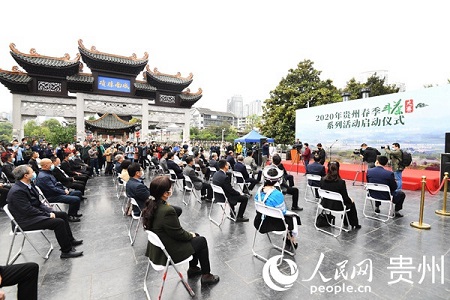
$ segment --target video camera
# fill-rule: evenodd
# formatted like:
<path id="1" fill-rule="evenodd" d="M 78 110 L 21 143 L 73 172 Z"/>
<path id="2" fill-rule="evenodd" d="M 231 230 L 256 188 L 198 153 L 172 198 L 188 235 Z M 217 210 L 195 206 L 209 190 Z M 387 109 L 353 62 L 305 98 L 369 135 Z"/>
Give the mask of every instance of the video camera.
<path id="1" fill-rule="evenodd" d="M 354 149 L 353 154 L 358 155 L 362 155 L 364 151 L 363 149 Z"/>
<path id="2" fill-rule="evenodd" d="M 379 147 L 382 149 L 385 149 L 386 147 L 384 146 Z M 390 147 L 388 145 L 387 148 L 389 151 L 390 149 Z"/>
<path id="3" fill-rule="evenodd" d="M 292 148 L 292 149 L 296 149 L 298 151 L 296 152 L 301 152 L 301 150 L 303 146 L 302 142 L 300 142 L 298 143 L 293 145 Z"/>

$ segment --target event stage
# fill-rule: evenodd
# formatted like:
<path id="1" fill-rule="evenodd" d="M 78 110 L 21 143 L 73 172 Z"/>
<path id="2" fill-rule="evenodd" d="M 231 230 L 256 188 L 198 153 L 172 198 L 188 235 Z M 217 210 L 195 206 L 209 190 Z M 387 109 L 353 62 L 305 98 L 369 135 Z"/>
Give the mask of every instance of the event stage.
<path id="1" fill-rule="evenodd" d="M 403 190 L 421 190 L 421 182 L 422 176 L 426 176 L 426 181 L 428 186 L 431 191 L 435 191 L 439 188 L 440 178 L 440 172 L 438 171 L 418 170 L 406 168 L 403 172 L 402 181 L 403 179 Z M 362 179 L 361 164 L 355 164 L 341 163 L 340 168 L 340 176 L 344 179 L 351 180 L 355 180 L 355 175 L 356 177 L 355 184 L 362 184 Z M 295 163 L 293 164 L 291 160 L 282 160 L 283 164 L 288 172 L 305 173 L 305 168 L 303 163 Z M 366 180 L 364 177 L 364 183 Z"/>

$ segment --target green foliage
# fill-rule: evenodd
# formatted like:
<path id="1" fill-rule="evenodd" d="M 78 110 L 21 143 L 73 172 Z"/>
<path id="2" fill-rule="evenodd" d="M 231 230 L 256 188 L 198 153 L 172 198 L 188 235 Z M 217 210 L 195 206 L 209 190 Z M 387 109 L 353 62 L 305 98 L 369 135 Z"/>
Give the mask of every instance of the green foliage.
<path id="1" fill-rule="evenodd" d="M 220 141 L 222 138 L 222 131 L 224 128 L 224 141 L 234 141 L 234 139 L 238 138 L 237 129 L 230 125 L 224 123 L 222 126 L 212 126 L 203 129 L 199 129 L 195 127 L 190 127 L 190 136 L 192 140 L 207 140 L 211 141 L 213 140 Z"/>
<path id="2" fill-rule="evenodd" d="M 49 142 L 53 144 L 65 143 L 69 143 L 73 141 L 76 133 L 76 129 L 75 125 L 61 125 L 59 121 L 55 119 L 48 119 L 39 125 L 36 121 L 32 120 L 27 122 L 24 126 L 24 135 L 31 138 L 35 139 L 44 138 Z"/>
<path id="3" fill-rule="evenodd" d="M 294 141 L 295 129 L 295 111 L 302 108 L 311 107 L 340 101 L 341 97 L 337 89 L 332 83 L 330 79 L 324 81 L 320 79 L 321 72 L 313 68 L 313 62 L 309 60 L 305 60 L 298 64 L 296 69 L 290 69 L 287 76 L 281 80 L 279 84 L 274 90 L 270 92 L 270 98 L 265 101 L 265 105 L 263 109 L 263 124 L 261 124 L 260 129 L 263 135 L 275 139 L 277 143 L 291 143 Z"/>
<path id="4" fill-rule="evenodd" d="M 261 126 L 261 122 L 262 120 L 261 116 L 259 116 L 255 114 L 254 114 L 247 117 L 247 123 L 245 129 L 248 133 L 249 132 L 254 128 L 258 128 Z"/>
<path id="5" fill-rule="evenodd" d="M 347 86 L 340 93 L 350 93 L 350 100 L 361 99 L 361 91 L 364 87 L 370 89 L 369 95 L 372 97 L 389 94 L 396 93 L 400 90 L 396 85 L 389 85 L 385 83 L 385 78 L 378 77 L 376 73 L 366 79 L 368 80 L 364 83 L 357 82 L 354 78 L 347 82 Z"/>
<path id="6" fill-rule="evenodd" d="M 0 122 L 0 141 L 11 141 L 12 139 L 12 127 L 13 129 L 12 123 L 8 122 Z"/>

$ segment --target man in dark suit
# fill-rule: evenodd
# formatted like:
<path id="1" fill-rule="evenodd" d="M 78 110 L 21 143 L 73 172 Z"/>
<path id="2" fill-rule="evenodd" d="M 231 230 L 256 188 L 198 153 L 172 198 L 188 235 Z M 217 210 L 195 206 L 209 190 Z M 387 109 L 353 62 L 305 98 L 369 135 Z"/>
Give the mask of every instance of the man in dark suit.
<path id="1" fill-rule="evenodd" d="M 242 155 L 238 155 L 237 160 L 237 161 L 234 167 L 234 171 L 240 172 L 242 175 L 245 181 L 245 182 L 250 183 L 249 187 L 247 188 L 250 190 L 252 190 L 259 181 L 249 176 L 247 169 L 244 163 L 244 158 Z"/>
<path id="2" fill-rule="evenodd" d="M 367 162 L 368 168 L 372 168 L 375 167 L 375 163 L 377 159 L 377 156 L 382 154 L 376 149 L 371 147 L 368 147 L 366 143 L 362 143 L 364 144 L 361 144 L 361 156 L 364 162 Z"/>
<path id="3" fill-rule="evenodd" d="M 211 155 L 211 157 L 209 161 L 209 166 L 218 169 L 217 163 L 218 159 L 218 157 L 217 153 L 213 152 Z"/>
<path id="4" fill-rule="evenodd" d="M 61 168 L 61 163 L 59 158 L 57 157 L 52 157 L 51 160 L 54 166 L 54 169 L 52 173 L 56 180 L 66 187 L 76 190 L 80 191 L 82 195 L 84 195 L 85 189 L 85 183 L 81 181 L 76 180 L 72 177 L 68 176 Z"/>
<path id="5" fill-rule="evenodd" d="M 203 180 L 197 176 L 193 167 L 194 165 L 194 159 L 191 155 L 186 158 L 186 165 L 183 170 L 183 174 L 189 177 L 191 180 L 196 190 L 201 190 L 201 196 L 202 200 L 207 200 L 211 201 L 213 197 L 213 191 L 211 185 L 205 182 L 203 182 Z"/>
<path id="6" fill-rule="evenodd" d="M 141 179 L 143 172 L 141 169 L 140 164 L 134 161 L 128 168 L 128 173 L 130 177 L 126 185 L 126 193 L 129 198 L 134 198 L 139 206 L 139 209 L 133 206 L 133 213 L 136 217 L 140 215 L 140 210 L 144 209 L 146 201 L 150 195 L 150 191 L 149 190 Z"/>
<path id="7" fill-rule="evenodd" d="M 80 207 L 80 202 L 82 198 L 81 192 L 76 190 L 69 192 L 69 190 L 59 182 L 55 178 L 52 173 L 54 166 L 50 159 L 45 158 L 41 160 L 41 171 L 38 176 L 36 182 L 37 186 L 41 189 L 43 193 L 50 203 L 56 203 L 60 202 L 69 204 L 69 208 L 68 213 L 69 217 L 69 221 L 74 222 L 79 222 L 82 215 L 77 213 Z"/>
<path id="8" fill-rule="evenodd" d="M 8 194 L 8 208 L 21 228 L 26 231 L 33 230 L 38 230 L 45 229 L 54 230 L 56 238 L 61 248 L 61 258 L 69 258 L 81 256 L 84 252 L 77 252 L 73 247 L 82 244 L 83 240 L 75 240 L 72 234 L 68 221 L 68 216 L 65 212 L 53 211 L 52 208 L 47 206 L 40 201 L 39 192 L 31 182 L 36 176 L 32 169 L 27 165 L 20 165 L 13 172 L 16 179 L 15 183 Z"/>
<path id="9" fill-rule="evenodd" d="M 405 197 L 405 193 L 401 190 L 397 190 L 397 184 L 395 180 L 394 173 L 391 171 L 384 169 L 384 167 L 388 161 L 388 157 L 379 155 L 375 163 L 375 167 L 368 169 L 367 174 L 367 183 L 374 183 L 383 184 L 389 186 L 391 195 L 393 196 L 393 200 L 392 200 L 395 205 L 395 217 L 403 217 L 403 215 L 399 212 L 402 208 Z M 390 200 L 389 196 L 387 192 L 375 191 L 371 191 L 371 196 L 374 198 L 384 200 Z M 376 207 L 375 212 L 380 213 L 379 205 L 380 207 L 381 203 L 379 202 L 375 202 Z"/>
<path id="10" fill-rule="evenodd" d="M 169 170 L 172 169 L 175 173 L 178 179 L 184 179 L 184 177 L 183 172 L 179 165 L 177 165 L 174 161 L 174 153 L 172 152 L 168 152 L 167 157 L 167 166 Z"/>
<path id="11" fill-rule="evenodd" d="M 85 186 L 87 182 L 89 178 L 88 174 L 87 176 L 79 172 L 76 172 L 70 163 L 75 157 L 73 153 L 69 152 L 64 154 L 64 158 L 61 162 L 60 167 L 60 169 L 64 171 L 67 175 L 75 180 L 83 182 Z"/>
<path id="12" fill-rule="evenodd" d="M 14 183 L 15 181 L 15 179 L 12 172 L 15 168 L 14 161 L 14 159 L 11 153 L 7 153 L 5 157 L 6 161 L 4 162 L 2 167 L 2 171 L 6 176 L 9 181 L 9 182 Z"/>
<path id="13" fill-rule="evenodd" d="M 233 151 L 229 151 L 227 157 L 226 156 L 226 160 L 230 165 L 231 169 L 234 170 L 235 160 Z"/>
<path id="14" fill-rule="evenodd" d="M 326 175 L 325 168 L 322 164 L 319 163 L 320 159 L 319 155 L 314 155 L 313 158 L 314 162 L 313 163 L 306 166 L 306 174 L 309 174 L 318 175 L 322 177 Z M 315 186 L 320 187 L 320 181 L 317 181 L 309 180 L 308 184 L 311 186 Z M 318 192 L 317 188 L 315 191 L 316 195 L 316 198 L 319 198 Z"/>
<path id="15" fill-rule="evenodd" d="M 235 205 L 240 202 L 239 210 L 238 210 L 236 222 L 248 222 L 249 220 L 248 218 L 244 217 L 244 213 L 247 205 L 248 199 L 246 196 L 242 195 L 232 187 L 228 177 L 227 173 L 229 169 L 227 161 L 222 159 L 218 163 L 219 170 L 213 175 L 213 184 L 222 187 L 223 190 L 234 212 Z M 224 200 L 215 198 L 217 202 L 223 202 Z"/>

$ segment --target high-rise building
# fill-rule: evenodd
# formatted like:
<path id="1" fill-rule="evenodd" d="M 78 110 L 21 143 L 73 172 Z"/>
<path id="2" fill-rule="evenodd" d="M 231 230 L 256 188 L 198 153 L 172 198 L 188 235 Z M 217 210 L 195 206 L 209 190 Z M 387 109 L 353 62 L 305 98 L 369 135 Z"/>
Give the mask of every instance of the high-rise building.
<path id="1" fill-rule="evenodd" d="M 227 112 L 234 114 L 237 118 L 242 118 L 243 116 L 244 111 L 243 110 L 243 99 L 241 95 L 234 95 L 234 96 L 227 100 Z"/>
<path id="2" fill-rule="evenodd" d="M 247 116 L 254 115 L 262 116 L 262 101 L 260 100 L 256 100 L 254 101 L 253 101 L 248 104 L 248 112 Z"/>

